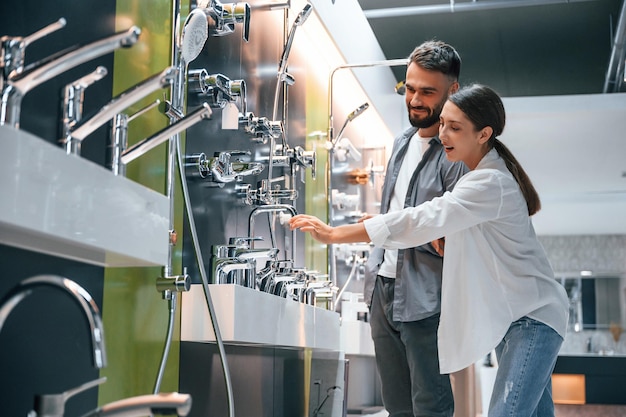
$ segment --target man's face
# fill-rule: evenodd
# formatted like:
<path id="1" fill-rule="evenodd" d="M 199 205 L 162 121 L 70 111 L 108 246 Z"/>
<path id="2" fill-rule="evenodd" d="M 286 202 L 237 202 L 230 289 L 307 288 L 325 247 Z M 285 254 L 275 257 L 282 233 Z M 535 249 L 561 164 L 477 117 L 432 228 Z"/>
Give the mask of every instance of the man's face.
<path id="1" fill-rule="evenodd" d="M 452 81 L 445 75 L 437 71 L 426 70 L 414 63 L 410 63 L 407 68 L 406 77 L 406 93 L 405 98 L 408 112 L 409 120 L 412 126 L 422 129 L 428 128 L 439 123 L 440 114 L 447 97 L 458 88 L 458 83 Z"/>

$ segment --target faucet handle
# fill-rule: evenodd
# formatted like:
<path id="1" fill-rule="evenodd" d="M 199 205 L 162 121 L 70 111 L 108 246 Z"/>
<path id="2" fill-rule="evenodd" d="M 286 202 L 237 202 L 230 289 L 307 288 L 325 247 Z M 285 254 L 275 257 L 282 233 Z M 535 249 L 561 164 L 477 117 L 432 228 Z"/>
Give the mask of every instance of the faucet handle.
<path id="1" fill-rule="evenodd" d="M 69 390 L 62 393 L 41 395 L 36 396 L 34 409 L 28 415 L 28 417 L 63 417 L 65 404 L 67 400 L 77 394 L 97 386 L 105 382 L 107 380 L 106 376 L 98 379 L 91 381 Z"/>
<path id="2" fill-rule="evenodd" d="M 231 22 L 230 25 L 234 27 L 234 23 L 243 23 L 242 37 L 245 42 L 248 42 L 249 38 L 250 18 L 250 12 L 251 8 L 247 2 L 240 2 L 236 3 L 223 4 L 223 11 L 224 19 Z"/>
<path id="3" fill-rule="evenodd" d="M 3 76 L 5 81 L 13 71 L 20 73 L 24 68 L 24 57 L 26 47 L 35 41 L 44 37 L 66 26 L 66 21 L 63 17 L 32 34 L 25 37 L 18 37 L 4 36 L 0 38 L 2 48 L 0 68 L 3 68 Z"/>

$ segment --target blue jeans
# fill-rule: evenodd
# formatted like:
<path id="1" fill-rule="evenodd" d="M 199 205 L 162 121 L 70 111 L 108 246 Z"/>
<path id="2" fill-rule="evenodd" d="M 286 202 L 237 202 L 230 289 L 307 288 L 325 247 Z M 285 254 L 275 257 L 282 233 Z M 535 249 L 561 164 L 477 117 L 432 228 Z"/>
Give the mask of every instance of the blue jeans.
<path id="1" fill-rule="evenodd" d="M 496 353 L 498 361 L 498 369 L 488 412 L 488 417 L 554 417 L 554 406 L 552 395 L 551 377 L 563 339 L 559 334 L 550 327 L 542 323 L 527 317 L 523 317 L 512 323 L 504 338 L 496 348 Z"/>
<path id="2" fill-rule="evenodd" d="M 394 280 L 377 276 L 371 307 L 370 319 L 377 366 L 381 380 L 383 403 L 390 417 L 451 417 L 455 408 L 449 376 L 440 374 L 437 343 L 437 333 L 439 322 L 439 314 L 418 321 L 408 322 L 393 321 Z"/>

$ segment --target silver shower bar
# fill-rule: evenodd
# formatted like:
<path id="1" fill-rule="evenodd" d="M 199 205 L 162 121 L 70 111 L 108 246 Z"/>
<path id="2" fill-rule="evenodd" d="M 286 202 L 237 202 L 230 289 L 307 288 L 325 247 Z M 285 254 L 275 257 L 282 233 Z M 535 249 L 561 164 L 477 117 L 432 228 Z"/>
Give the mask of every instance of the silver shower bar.
<path id="1" fill-rule="evenodd" d="M 451 2 L 449 5 L 443 4 L 416 6 L 399 7 L 364 10 L 364 14 L 367 19 L 386 18 L 443 13 L 450 12 L 460 12 L 499 9 L 557 4 L 563 4 L 579 2 L 599 1 L 597 0 L 494 0 L 492 1 L 486 0 L 484 1 L 476 1 L 460 3 Z"/>

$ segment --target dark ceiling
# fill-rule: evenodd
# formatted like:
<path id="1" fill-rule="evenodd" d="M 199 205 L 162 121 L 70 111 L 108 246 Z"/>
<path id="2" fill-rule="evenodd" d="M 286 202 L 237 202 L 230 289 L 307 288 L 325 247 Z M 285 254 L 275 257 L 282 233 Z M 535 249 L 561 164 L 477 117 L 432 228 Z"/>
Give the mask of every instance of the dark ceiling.
<path id="1" fill-rule="evenodd" d="M 406 58 L 417 44 L 429 39 L 442 40 L 454 46 L 462 57 L 461 85 L 477 82 L 489 85 L 506 97 L 603 93 L 613 46 L 622 8 L 622 0 L 576 0 L 564 1 L 500 0 L 454 1 L 455 12 L 450 11 L 451 2 L 444 0 L 358 0 L 387 59 Z M 393 67 L 398 82 L 404 79 L 404 67 Z M 374 12 L 388 13 L 387 17 L 372 16 Z M 617 91 L 625 91 L 622 86 Z"/>

